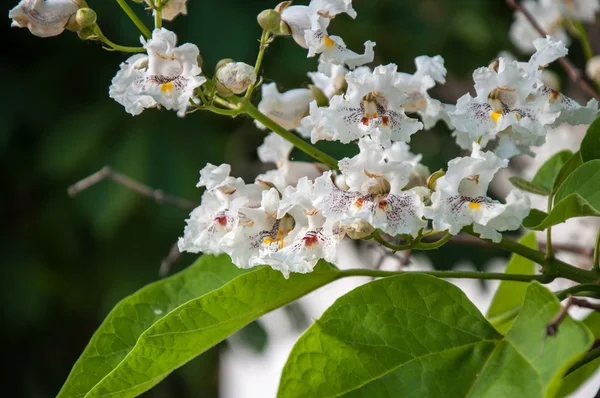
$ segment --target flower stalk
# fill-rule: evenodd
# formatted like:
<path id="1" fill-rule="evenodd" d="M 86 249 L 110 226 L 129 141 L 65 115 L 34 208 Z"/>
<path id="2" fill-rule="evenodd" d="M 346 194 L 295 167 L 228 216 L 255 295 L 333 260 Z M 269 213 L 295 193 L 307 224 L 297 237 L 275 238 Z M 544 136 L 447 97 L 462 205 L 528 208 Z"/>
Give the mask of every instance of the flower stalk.
<path id="1" fill-rule="evenodd" d="M 149 29 L 145 25 L 139 18 L 127 3 L 126 0 L 116 0 L 117 2 L 123 10 L 132 21 L 138 28 L 143 35 L 147 38 L 151 38 L 152 35 Z"/>

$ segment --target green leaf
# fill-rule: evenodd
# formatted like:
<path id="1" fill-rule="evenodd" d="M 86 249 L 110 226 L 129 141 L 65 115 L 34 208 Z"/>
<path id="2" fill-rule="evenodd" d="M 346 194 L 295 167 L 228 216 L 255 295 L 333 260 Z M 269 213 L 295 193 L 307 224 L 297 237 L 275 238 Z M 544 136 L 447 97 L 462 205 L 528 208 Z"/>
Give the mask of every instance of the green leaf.
<path id="1" fill-rule="evenodd" d="M 557 394 L 557 398 L 566 397 L 568 396 L 576 390 L 595 373 L 600 366 L 600 358 L 598 358 L 574 371 L 562 379 L 562 383 Z M 600 312 L 591 312 L 582 322 L 587 326 L 593 334 L 596 340 L 600 338 Z"/>
<path id="2" fill-rule="evenodd" d="M 596 159 L 583 164 L 566 178 L 556 193 L 554 200 L 555 205 L 551 212 L 542 220 L 540 220 L 540 213 L 535 213 L 524 220 L 523 225 L 527 228 L 535 230 L 542 230 L 554 225 L 561 223 L 571 218 L 587 216 L 600 216 L 600 173 L 600 159 Z"/>
<path id="3" fill-rule="evenodd" d="M 577 152 L 571 156 L 565 163 L 559 172 L 555 179 L 552 191 L 554 194 L 558 190 L 567 177 L 569 177 L 571 173 L 581 166 L 583 163 L 580 153 L 581 152 Z"/>
<path id="4" fill-rule="evenodd" d="M 530 229 L 535 229 L 535 227 L 539 225 L 548 217 L 547 213 L 537 209 L 532 208 L 528 216 L 524 219 L 522 223 L 525 228 Z"/>
<path id="5" fill-rule="evenodd" d="M 149 389 L 165 378 L 169 373 L 223 340 L 238 330 L 264 314 L 282 306 L 338 278 L 340 270 L 323 261 L 309 274 L 293 274 L 286 280 L 281 273 L 266 266 L 254 269 L 237 277 L 222 287 L 181 305 L 156 322 L 139 337 L 134 347 L 122 361 L 87 393 L 84 397 L 108 397 L 117 398 L 134 397 Z"/>
<path id="6" fill-rule="evenodd" d="M 583 162 L 587 162 L 596 159 L 600 159 L 600 118 L 597 118 L 589 127 L 583 140 L 580 149 L 581 155 Z"/>
<path id="7" fill-rule="evenodd" d="M 526 284 L 520 282 L 510 281 L 502 281 L 499 286 L 496 292 L 486 315 L 486 317 L 493 326 L 501 333 L 505 333 L 509 330 L 520 310 L 523 304 L 527 288 Z M 535 263 L 531 260 L 516 254 L 513 254 L 505 270 L 505 274 L 520 274 L 533 275 L 535 272 Z M 518 243 L 538 251 L 538 243 L 535 233 L 531 232 L 520 239 Z"/>
<path id="8" fill-rule="evenodd" d="M 530 182 L 520 177 L 515 176 L 508 178 L 512 185 L 519 189 L 523 191 L 540 195 L 548 196 L 551 192 L 542 186 L 533 182 Z"/>
<path id="9" fill-rule="evenodd" d="M 556 337 L 545 338 L 546 325 L 560 309 L 560 304 L 553 294 L 536 282 L 529 285 L 521 313 L 506 336 L 502 336 L 488 323 L 460 289 L 447 282 L 425 275 L 406 274 L 375 281 L 354 290 L 336 301 L 296 343 L 284 368 L 278 394 L 278 398 L 307 397 L 368 397 L 372 398 L 396 396 L 409 397 L 545 397 L 554 392 L 562 374 L 585 353 L 592 343 L 592 336 L 586 328 L 567 317 Z"/>
<path id="10" fill-rule="evenodd" d="M 67 380 L 59 393 L 57 398 L 83 397 L 108 374 L 129 354 L 141 334 L 170 312 L 181 305 L 206 293 L 219 288 L 232 279 L 246 272 L 237 268 L 226 255 L 218 256 L 203 255 L 188 268 L 170 277 L 147 286 L 118 303 L 91 338 L 90 342 L 74 366 Z"/>
<path id="11" fill-rule="evenodd" d="M 565 150 L 557 153 L 544 163 L 537 172 L 532 181 L 535 184 L 544 188 L 548 193 L 552 192 L 555 181 L 565 163 L 574 155 L 570 150 Z"/>

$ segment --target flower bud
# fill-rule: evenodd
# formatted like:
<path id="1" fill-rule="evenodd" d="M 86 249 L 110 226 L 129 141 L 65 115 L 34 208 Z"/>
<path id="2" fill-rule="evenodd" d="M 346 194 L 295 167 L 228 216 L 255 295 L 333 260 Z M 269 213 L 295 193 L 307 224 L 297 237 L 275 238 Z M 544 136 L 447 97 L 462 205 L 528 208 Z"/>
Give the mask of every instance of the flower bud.
<path id="1" fill-rule="evenodd" d="M 78 36 L 83 40 L 96 40 L 99 38 L 98 37 L 92 28 L 88 27 L 87 28 L 83 28 L 78 31 Z"/>
<path id="2" fill-rule="evenodd" d="M 80 8 L 75 15 L 76 23 L 82 28 L 86 28 L 91 26 L 96 23 L 97 19 L 97 15 L 95 11 L 89 8 Z"/>
<path id="3" fill-rule="evenodd" d="M 216 72 L 220 69 L 226 65 L 230 63 L 234 63 L 235 61 L 232 59 L 230 58 L 226 58 L 221 60 L 216 64 L 215 71 Z"/>
<path id="4" fill-rule="evenodd" d="M 592 58 L 587 62 L 586 69 L 586 73 L 589 78 L 595 81 L 600 81 L 600 55 L 597 55 Z"/>
<path id="5" fill-rule="evenodd" d="M 275 30 L 279 28 L 281 20 L 280 14 L 276 11 L 272 9 L 268 9 L 263 11 L 258 15 L 257 20 L 259 25 L 265 30 Z"/>
<path id="6" fill-rule="evenodd" d="M 279 25 L 278 29 L 276 29 L 272 31 L 275 35 L 282 36 L 288 36 L 292 34 L 291 28 L 290 27 L 286 22 L 282 20 Z"/>
<path id="7" fill-rule="evenodd" d="M 220 83 L 227 89 L 236 94 L 240 94 L 246 91 L 248 87 L 256 82 L 257 77 L 253 67 L 247 64 L 240 62 L 230 62 L 218 69 L 217 73 L 217 77 Z"/>

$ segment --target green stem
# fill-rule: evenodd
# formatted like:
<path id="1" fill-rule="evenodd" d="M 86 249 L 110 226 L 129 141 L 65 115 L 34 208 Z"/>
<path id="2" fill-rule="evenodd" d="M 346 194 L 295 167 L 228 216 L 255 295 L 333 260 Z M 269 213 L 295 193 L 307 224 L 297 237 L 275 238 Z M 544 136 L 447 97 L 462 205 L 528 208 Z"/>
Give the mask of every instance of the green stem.
<path id="1" fill-rule="evenodd" d="M 592 292 L 596 293 L 596 295 L 600 294 L 600 285 L 592 283 L 587 283 L 589 284 L 584 284 L 576 285 L 555 293 L 558 299 L 561 301 L 565 299 L 569 296 L 576 295 L 580 295 L 577 293 L 588 292 Z"/>
<path id="2" fill-rule="evenodd" d="M 258 53 L 256 62 L 254 70 L 257 77 L 259 76 L 260 71 L 265 51 L 268 46 L 268 42 L 270 37 L 269 31 L 263 30 L 260 41 L 259 53 Z M 257 84 L 251 84 L 247 90 L 245 97 L 247 99 L 251 98 L 251 96 Z"/>
<path id="3" fill-rule="evenodd" d="M 413 248 L 413 246 L 412 242 L 404 245 L 394 245 L 386 241 L 379 235 L 378 231 L 375 231 L 371 236 L 373 239 L 383 246 L 395 252 L 397 251 L 401 251 L 408 250 Z"/>
<path id="4" fill-rule="evenodd" d="M 573 372 L 587 364 L 600 357 L 600 347 L 591 350 L 587 352 L 587 353 L 581 360 L 576 363 L 567 371 L 563 377 L 568 375 Z"/>
<path id="5" fill-rule="evenodd" d="M 387 277 L 408 274 L 421 274 L 433 276 L 440 278 L 476 279 L 487 280 L 503 280 L 525 282 L 538 281 L 543 283 L 547 282 L 544 275 L 526 275 L 471 271 L 427 271 L 423 272 L 419 271 L 412 271 L 408 272 L 402 271 L 387 271 L 371 269 L 348 269 L 346 270 L 341 270 L 337 279 L 346 277 L 355 276 L 382 277 Z"/>
<path id="6" fill-rule="evenodd" d="M 94 31 L 94 32 L 100 41 L 106 45 L 114 50 L 129 53 L 143 53 L 147 51 L 142 47 L 136 47 L 122 46 L 115 43 L 109 40 L 103 33 L 97 24 L 91 27 Z"/>
<path id="7" fill-rule="evenodd" d="M 155 28 L 158 29 L 162 28 L 162 0 L 155 0 L 156 4 L 154 11 L 154 20 Z"/>
<path id="8" fill-rule="evenodd" d="M 596 272 L 600 272 L 600 263 L 599 265 L 600 259 L 599 260 L 600 254 L 600 229 L 599 229 L 596 240 L 593 258 L 593 270 Z"/>
<path id="9" fill-rule="evenodd" d="M 321 162 L 333 169 L 338 169 L 337 160 L 329 155 L 323 152 L 293 133 L 287 130 L 272 120 L 261 112 L 246 99 L 242 99 L 238 97 L 237 99 L 239 102 L 240 110 L 262 124 L 270 130 L 276 133 L 293 144 L 308 155 Z"/>
<path id="10" fill-rule="evenodd" d="M 141 32 L 146 38 L 150 38 L 152 35 L 150 31 L 129 6 L 126 2 L 126 0 L 116 0 L 123 10 L 138 28 Z"/>
<path id="11" fill-rule="evenodd" d="M 454 236 L 447 232 L 446 233 L 441 239 L 440 239 L 434 242 L 428 242 L 430 243 L 423 242 L 419 242 L 414 248 L 418 250 L 431 250 L 436 249 L 442 246 L 446 243 Z"/>
<path id="12" fill-rule="evenodd" d="M 543 276 L 548 280 L 552 280 L 557 277 L 561 277 L 581 283 L 594 283 L 600 280 L 600 276 L 598 273 L 581 269 L 565 263 L 555 258 L 550 259 L 542 252 L 530 248 L 503 236 L 503 239 L 498 243 L 486 240 L 488 242 L 493 245 L 531 260 L 541 265 L 544 269 L 545 274 Z M 469 228 L 464 228 L 463 231 L 479 238 L 480 237 Z"/>

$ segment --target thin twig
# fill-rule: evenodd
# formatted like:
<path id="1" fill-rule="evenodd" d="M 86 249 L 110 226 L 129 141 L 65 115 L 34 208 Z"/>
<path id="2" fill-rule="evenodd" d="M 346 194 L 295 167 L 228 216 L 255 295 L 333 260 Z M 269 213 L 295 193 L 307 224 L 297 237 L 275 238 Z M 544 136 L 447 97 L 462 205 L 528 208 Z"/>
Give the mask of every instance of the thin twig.
<path id="1" fill-rule="evenodd" d="M 448 242 L 461 245 L 476 245 L 480 246 L 485 247 L 495 248 L 496 246 L 486 241 L 473 237 L 469 235 L 457 235 Z M 566 251 L 577 254 L 583 255 L 587 257 L 591 257 L 595 251 L 591 248 L 588 248 L 567 244 L 554 243 L 553 246 L 555 250 L 560 251 Z M 539 246 L 542 250 L 546 248 L 546 244 L 543 242 L 538 242 Z"/>
<path id="2" fill-rule="evenodd" d="M 562 57 L 557 60 L 567 73 L 571 81 L 579 86 L 590 96 L 600 101 L 600 96 L 597 91 L 593 89 L 591 85 L 583 78 L 581 72 L 573 65 L 569 59 L 565 57 Z M 516 0 L 506 0 L 507 5 L 513 9 L 522 13 L 540 35 L 545 38 L 548 34 L 537 21 L 533 15 Z"/>
<path id="3" fill-rule="evenodd" d="M 592 303 L 584 299 L 569 296 L 565 305 L 551 321 L 546 328 L 546 336 L 556 336 L 559 326 L 568 314 L 569 309 L 573 306 L 578 306 L 578 307 L 591 309 L 595 311 L 600 311 L 600 304 Z"/>
<path id="4" fill-rule="evenodd" d="M 160 190 L 154 189 L 113 170 L 110 167 L 106 166 L 97 172 L 79 181 L 68 188 L 68 194 L 73 197 L 94 185 L 106 179 L 109 179 L 132 190 L 141 195 L 155 200 L 157 203 L 171 205 L 186 210 L 193 210 L 197 205 L 190 201 L 172 196 L 164 193 Z"/>
<path id="5" fill-rule="evenodd" d="M 163 260 L 159 269 L 159 275 L 161 278 L 167 276 L 170 272 L 173 266 L 179 258 L 181 254 L 178 248 L 177 241 L 171 248 L 168 255 Z"/>

